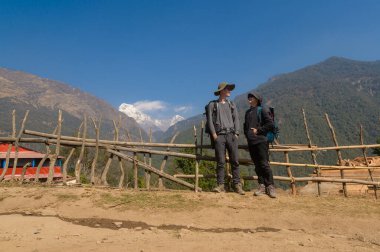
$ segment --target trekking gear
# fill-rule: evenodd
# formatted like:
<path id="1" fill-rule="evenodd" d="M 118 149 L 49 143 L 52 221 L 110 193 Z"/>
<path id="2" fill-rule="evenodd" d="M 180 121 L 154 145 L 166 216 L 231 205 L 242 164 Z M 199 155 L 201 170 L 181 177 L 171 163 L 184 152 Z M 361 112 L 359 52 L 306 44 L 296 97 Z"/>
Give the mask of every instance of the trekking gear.
<path id="1" fill-rule="evenodd" d="M 254 196 L 262 196 L 266 194 L 266 189 L 264 184 L 259 184 L 258 190 L 254 192 Z"/>
<path id="2" fill-rule="evenodd" d="M 205 107 L 205 112 L 206 118 L 205 133 L 210 135 L 211 134 L 211 132 L 208 123 L 210 119 L 209 117 L 208 119 L 208 110 L 209 106 L 213 106 L 212 109 L 212 117 L 211 119 L 213 124 L 215 128 L 215 132 L 218 133 L 222 131 L 223 130 L 230 132 L 232 132 L 231 129 L 222 129 L 221 130 L 220 125 L 216 124 L 218 107 L 218 100 L 211 100 Z M 233 121 L 235 121 L 234 114 L 235 105 L 229 100 L 226 100 L 228 103 L 231 110 Z M 210 138 L 213 142 L 213 138 L 210 136 Z"/>
<path id="3" fill-rule="evenodd" d="M 225 192 L 225 185 L 223 184 L 221 184 L 217 186 L 211 191 L 218 193 L 222 193 Z"/>
<path id="4" fill-rule="evenodd" d="M 277 197 L 275 191 L 275 189 L 273 185 L 268 185 L 270 186 L 266 187 L 266 194 L 271 198 L 275 198 Z"/>
<path id="5" fill-rule="evenodd" d="M 269 115 L 271 116 L 274 125 L 273 130 L 269 131 L 266 136 L 269 143 L 273 144 L 274 140 L 277 139 L 278 139 L 279 133 L 279 128 L 274 116 L 274 109 L 273 107 L 269 107 Z M 258 106 L 257 109 L 257 111 L 258 121 L 261 126 L 262 120 L 262 113 L 263 109 L 262 106 Z"/>
<path id="6" fill-rule="evenodd" d="M 227 88 L 231 91 L 235 88 L 235 84 L 232 83 L 222 82 L 218 85 L 218 88 L 214 93 L 215 96 L 219 96 L 220 92 L 221 91 L 226 88 Z"/>
<path id="7" fill-rule="evenodd" d="M 236 183 L 238 184 L 234 184 L 233 187 L 234 192 L 239 194 L 241 195 L 245 195 L 245 193 L 243 189 L 242 188 L 242 184 L 240 183 Z"/>

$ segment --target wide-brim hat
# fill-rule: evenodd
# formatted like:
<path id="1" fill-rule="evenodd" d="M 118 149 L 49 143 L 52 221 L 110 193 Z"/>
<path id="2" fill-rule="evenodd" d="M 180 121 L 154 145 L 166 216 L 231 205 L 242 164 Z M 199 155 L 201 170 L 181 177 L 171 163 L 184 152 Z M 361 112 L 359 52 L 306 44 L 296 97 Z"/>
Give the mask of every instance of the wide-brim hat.
<path id="1" fill-rule="evenodd" d="M 235 88 L 235 84 L 231 83 L 223 82 L 218 85 L 218 89 L 214 92 L 214 95 L 217 96 L 221 93 L 219 92 L 227 88 L 228 89 L 231 91 Z"/>

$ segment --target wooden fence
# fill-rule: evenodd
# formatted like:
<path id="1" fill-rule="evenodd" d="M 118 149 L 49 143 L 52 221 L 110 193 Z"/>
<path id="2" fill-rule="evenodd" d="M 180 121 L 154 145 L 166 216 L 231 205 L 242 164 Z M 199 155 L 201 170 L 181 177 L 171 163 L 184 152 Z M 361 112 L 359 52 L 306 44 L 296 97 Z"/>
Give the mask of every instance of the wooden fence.
<path id="1" fill-rule="evenodd" d="M 11 147 L 15 146 L 15 155 L 13 165 L 13 170 L 17 167 L 18 149 L 21 143 L 37 143 L 44 144 L 46 151 L 44 159 L 50 159 L 49 173 L 46 183 L 53 184 L 53 171 L 55 163 L 61 152 L 61 146 L 71 147 L 62 166 L 63 184 L 67 185 L 67 166 L 76 148 L 80 147 L 79 156 L 75 163 L 75 175 L 76 183 L 80 184 L 85 148 L 94 148 L 95 154 L 91 165 L 90 180 L 92 185 L 100 184 L 108 187 L 107 178 L 112 160 L 117 159 L 120 171 L 119 188 L 125 188 L 125 169 L 121 160 L 129 161 L 133 166 L 133 188 L 138 189 L 138 168 L 145 170 L 145 182 L 147 190 L 151 188 L 150 176 L 152 172 L 159 176 L 158 185 L 159 190 L 164 188 L 162 179 L 166 179 L 191 189 L 197 192 L 202 190 L 199 186 L 199 178 L 215 178 L 215 175 L 204 175 L 199 173 L 199 162 L 202 160 L 215 161 L 215 157 L 203 155 L 203 150 L 213 148 L 209 145 L 204 145 L 204 128 L 203 121 L 200 127 L 200 135 L 198 136 L 196 127 L 194 125 L 194 144 L 180 144 L 174 143 L 178 133 L 174 135 L 169 143 L 152 143 L 151 132 L 149 142 L 143 142 L 140 131 L 140 141 L 133 142 L 129 136 L 127 141 L 119 141 L 119 130 L 120 122 L 114 122 L 114 140 L 104 140 L 99 138 L 100 121 L 95 119 L 91 118 L 95 133 L 95 139 L 87 138 L 88 126 L 87 117 L 85 117 L 79 129 L 76 137 L 62 135 L 62 111 L 58 113 L 57 126 L 52 134 L 24 129 L 30 111 L 26 112 L 17 134 L 16 128 L 15 111 L 12 112 L 12 134 L 8 137 L 0 137 L 0 143 L 8 143 L 9 147 L 7 152 L 5 166 L 0 176 L 0 181 L 4 182 L 4 175 L 9 167 Z M 296 145 L 274 144 L 269 151 L 273 153 L 283 153 L 285 162 L 279 162 L 271 161 L 271 167 L 286 167 L 287 176 L 274 176 L 274 180 L 288 181 L 293 194 L 296 195 L 296 182 L 316 182 L 318 187 L 318 194 L 321 195 L 320 183 L 325 182 L 341 183 L 344 195 L 347 196 L 347 184 L 359 184 L 373 187 L 377 199 L 377 187 L 380 186 L 380 182 L 374 178 L 373 174 L 380 166 L 371 166 L 368 161 L 367 152 L 368 148 L 379 148 L 380 144 L 365 145 L 363 141 L 363 130 L 360 126 L 360 145 L 340 146 L 336 137 L 334 129 L 326 113 L 325 118 L 330 130 L 334 146 L 328 147 L 320 147 L 313 145 L 309 131 L 305 111 L 302 110 L 305 129 L 308 145 Z M 166 163 L 169 157 L 177 157 L 195 160 L 195 174 L 175 174 L 171 175 L 165 172 Z M 361 149 L 366 165 L 360 166 L 345 165 L 340 151 L 349 149 Z M 337 156 L 338 165 L 322 165 L 317 163 L 317 151 L 335 151 Z M 102 171 L 100 178 L 96 178 L 95 171 L 98 159 L 99 149 L 105 149 L 109 155 L 107 162 Z M 289 157 L 289 153 L 300 153 L 303 152 L 310 152 L 312 163 L 291 163 Z M 357 170 L 364 169 L 368 171 L 368 180 L 349 178 L 345 178 L 345 172 L 353 169 Z M 298 167 L 308 168 L 316 175 L 307 177 L 295 177 L 291 170 Z M 320 176 L 324 170 L 335 170 L 340 172 L 340 178 L 332 178 Z M 159 168 L 153 167 L 151 159 L 153 154 L 162 156 L 162 161 Z M 189 154 L 177 151 L 184 148 L 193 148 L 195 154 Z M 240 165 L 253 165 L 250 159 L 239 159 Z M 257 176 L 243 176 L 242 180 L 257 180 Z M 21 183 L 25 182 L 23 176 L 19 178 L 12 176 L 12 180 L 19 179 Z M 187 182 L 183 178 L 194 178 L 194 184 Z M 144 154 L 144 161 L 138 160 L 138 154 Z M 239 145 L 239 149 L 247 149 L 247 145 Z M 34 181 L 38 181 L 38 168 Z M 23 171 L 31 164 L 23 166 Z M 147 155 L 149 160 L 145 161 Z"/>

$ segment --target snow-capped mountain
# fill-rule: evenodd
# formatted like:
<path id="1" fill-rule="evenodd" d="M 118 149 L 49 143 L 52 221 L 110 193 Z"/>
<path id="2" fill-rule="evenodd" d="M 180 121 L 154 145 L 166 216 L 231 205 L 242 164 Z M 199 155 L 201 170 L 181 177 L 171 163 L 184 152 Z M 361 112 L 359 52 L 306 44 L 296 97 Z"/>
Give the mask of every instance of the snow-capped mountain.
<path id="1" fill-rule="evenodd" d="M 122 103 L 119 107 L 119 111 L 125 114 L 130 117 L 134 118 L 136 121 L 144 130 L 149 131 L 151 128 L 153 132 L 158 131 L 165 131 L 171 126 L 180 121 L 184 120 L 185 118 L 179 115 L 175 115 L 174 117 L 167 119 L 154 119 L 150 116 L 137 109 L 134 105 L 130 104 Z"/>

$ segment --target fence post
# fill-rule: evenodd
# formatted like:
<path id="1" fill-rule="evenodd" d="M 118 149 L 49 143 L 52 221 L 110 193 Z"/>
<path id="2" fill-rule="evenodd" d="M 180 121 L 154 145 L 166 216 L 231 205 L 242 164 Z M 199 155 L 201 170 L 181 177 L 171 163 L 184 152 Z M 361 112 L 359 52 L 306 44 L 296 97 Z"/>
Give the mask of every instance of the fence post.
<path id="1" fill-rule="evenodd" d="M 334 129 L 330 121 L 327 113 L 326 112 L 325 117 L 327 122 L 330 129 L 333 140 L 336 147 L 340 146 L 338 144 L 338 143 Z M 343 165 L 343 161 L 342 156 L 340 150 L 341 149 L 336 149 L 338 158 L 339 166 L 341 166 Z M 343 186 L 343 192 L 345 197 L 349 196 L 348 195 L 347 192 L 346 183 L 344 182 L 342 182 Z M 340 170 L 340 174 L 342 179 L 344 179 L 344 171 L 342 170 Z"/>
<path id="2" fill-rule="evenodd" d="M 363 127 L 361 124 L 360 126 L 360 141 L 361 145 L 364 145 Z M 367 166 L 368 168 L 369 166 L 369 164 L 366 153 L 366 148 L 364 148 L 362 149 L 364 160 L 365 158 L 365 162 Z M 372 171 L 371 169 L 368 169 L 368 172 L 372 182 L 374 181 Z M 374 185 L 374 192 L 376 200 L 378 198 L 377 195 L 377 187 L 378 186 Z"/>
<path id="3" fill-rule="evenodd" d="M 308 141 L 309 148 L 313 147 L 312 146 L 312 143 L 310 135 L 306 118 L 305 110 L 302 108 L 303 117 L 305 129 Z M 318 165 L 315 152 L 311 150 L 311 154 L 312 160 L 314 164 L 314 165 Z M 322 176 L 321 175 L 321 170 L 318 166 L 316 169 L 315 167 L 315 171 L 318 177 Z M 321 196 L 321 187 L 320 189 L 321 182 L 317 182 L 318 195 Z"/>

